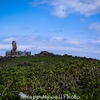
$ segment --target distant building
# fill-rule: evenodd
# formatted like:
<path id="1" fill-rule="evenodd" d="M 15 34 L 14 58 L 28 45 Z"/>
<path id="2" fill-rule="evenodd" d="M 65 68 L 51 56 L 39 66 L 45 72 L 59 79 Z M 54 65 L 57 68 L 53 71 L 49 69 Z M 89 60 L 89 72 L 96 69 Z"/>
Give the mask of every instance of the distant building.
<path id="1" fill-rule="evenodd" d="M 16 41 L 12 41 L 12 50 L 10 51 L 6 51 L 5 56 L 8 56 L 6 57 L 11 56 L 30 56 L 31 54 L 31 52 L 26 51 L 24 52 L 20 51 L 16 51 L 17 49 L 17 45 Z M 27 50 L 27 49 L 26 48 L 26 50 Z"/>
<path id="2" fill-rule="evenodd" d="M 6 51 L 5 57 L 6 56 L 30 56 L 31 54 L 31 52 L 27 52 L 27 54 L 24 52 L 20 51 L 16 51 L 12 52 L 12 53 L 11 55 L 11 51 Z"/>

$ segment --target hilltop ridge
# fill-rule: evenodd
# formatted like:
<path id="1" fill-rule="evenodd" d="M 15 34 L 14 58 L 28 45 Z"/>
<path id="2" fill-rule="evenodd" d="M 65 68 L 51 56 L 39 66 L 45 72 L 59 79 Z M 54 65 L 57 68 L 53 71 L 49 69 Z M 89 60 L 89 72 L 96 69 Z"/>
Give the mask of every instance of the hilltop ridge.
<path id="1" fill-rule="evenodd" d="M 69 57 L 82 59 L 93 60 L 97 60 L 99 59 L 91 58 L 83 57 L 70 55 L 66 54 L 62 55 L 56 54 L 46 51 L 41 51 L 40 53 L 32 55 L 27 55 L 30 56 L 62 56 Z M 0 62 L 3 62 L 9 60 L 7 59 L 18 57 L 16 56 L 0 56 Z M 23 56 L 24 56 L 24 55 L 23 54 Z"/>

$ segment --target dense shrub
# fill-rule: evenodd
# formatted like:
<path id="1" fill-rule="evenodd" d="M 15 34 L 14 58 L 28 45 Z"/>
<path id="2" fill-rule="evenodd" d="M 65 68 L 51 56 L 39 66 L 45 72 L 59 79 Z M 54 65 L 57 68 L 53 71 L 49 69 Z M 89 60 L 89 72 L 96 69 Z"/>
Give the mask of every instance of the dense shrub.
<path id="1" fill-rule="evenodd" d="M 66 95 L 70 97 L 76 95 L 80 97 L 80 100 L 99 100 L 100 98 L 100 62 L 99 60 L 87 59 L 82 59 L 78 57 L 57 56 L 35 56 L 37 57 L 32 56 L 28 57 L 17 57 L 16 58 L 7 60 L 1 63 L 0 64 L 0 99 L 3 100 L 20 100 L 20 97 L 18 96 L 19 92 L 22 92 L 28 95 L 33 96 L 40 95 L 40 96 L 44 95 L 51 96 L 57 96 L 61 95 L 63 99 L 65 94 Z"/>

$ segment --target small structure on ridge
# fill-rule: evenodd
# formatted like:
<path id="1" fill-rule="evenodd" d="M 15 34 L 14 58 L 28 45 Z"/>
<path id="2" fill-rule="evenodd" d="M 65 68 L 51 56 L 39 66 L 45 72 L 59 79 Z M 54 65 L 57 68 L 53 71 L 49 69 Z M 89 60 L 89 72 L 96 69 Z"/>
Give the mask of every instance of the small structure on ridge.
<path id="1" fill-rule="evenodd" d="M 17 51 L 17 45 L 16 41 L 12 41 L 12 47 L 11 51 L 6 51 L 6 54 L 4 54 L 8 57 L 9 55 L 10 57 L 17 56 L 27 56 L 31 55 L 31 52 L 26 51 L 28 52 L 23 51 L 25 52 L 19 51 Z"/>

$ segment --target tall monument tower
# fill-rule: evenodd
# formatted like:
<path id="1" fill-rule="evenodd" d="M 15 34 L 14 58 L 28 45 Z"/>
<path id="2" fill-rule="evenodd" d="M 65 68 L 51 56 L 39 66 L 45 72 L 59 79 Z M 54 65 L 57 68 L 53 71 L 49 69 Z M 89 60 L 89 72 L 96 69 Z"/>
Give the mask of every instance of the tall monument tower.
<path id="1" fill-rule="evenodd" d="M 17 49 L 17 45 L 16 41 L 12 41 L 12 51 L 16 51 Z"/>

